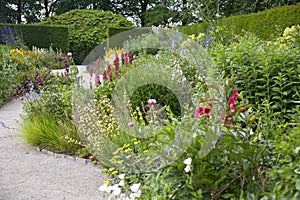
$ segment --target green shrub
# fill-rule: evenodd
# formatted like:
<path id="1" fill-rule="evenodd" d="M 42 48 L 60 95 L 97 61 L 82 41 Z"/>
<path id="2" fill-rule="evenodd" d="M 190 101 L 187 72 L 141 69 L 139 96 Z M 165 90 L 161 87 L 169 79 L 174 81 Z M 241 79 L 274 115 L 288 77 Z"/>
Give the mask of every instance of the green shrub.
<path id="1" fill-rule="evenodd" d="M 288 133 L 283 135 L 281 134 L 276 136 L 274 143 L 274 147 L 277 160 L 275 161 L 277 162 L 269 171 L 268 169 L 268 173 L 270 180 L 270 186 L 271 192 L 267 195 L 265 199 L 291 199 L 295 200 L 300 198 L 300 156 L 299 158 L 300 150 L 300 123 L 298 126 Z"/>
<path id="2" fill-rule="evenodd" d="M 66 13 L 57 16 L 53 16 L 48 18 L 44 21 L 39 24 L 44 25 L 63 25 L 68 26 L 69 30 L 70 49 L 74 56 L 76 64 L 81 64 L 84 59 L 88 54 L 92 50 L 98 45 L 105 41 L 107 36 L 107 29 L 108 25 L 115 26 L 125 27 L 132 26 L 132 23 L 119 14 L 115 14 L 109 11 L 93 10 L 73 10 Z"/>
<path id="3" fill-rule="evenodd" d="M 24 42 L 24 45 L 31 49 L 34 46 L 38 48 L 44 48 L 48 49 L 49 47 L 61 49 L 62 51 L 67 52 L 69 49 L 68 32 L 68 28 L 63 26 L 54 26 L 40 25 L 18 24 L 19 25 L 13 24 L 0 24 L 0 35 L 11 38 L 7 42 L 11 44 L 15 43 L 11 40 L 18 40 L 15 42 Z M 1 41 L 4 42 L 6 41 Z"/>
<path id="4" fill-rule="evenodd" d="M 109 26 L 107 30 L 107 47 L 108 49 L 113 48 L 123 48 L 123 43 L 128 40 L 134 38 L 139 35 L 150 32 L 150 29 L 148 28 L 140 28 L 136 29 L 133 27 L 115 27 Z M 124 32 L 119 38 L 118 34 L 126 31 L 126 35 Z M 116 37 L 113 37 L 114 36 Z"/>
<path id="5" fill-rule="evenodd" d="M 76 153 L 76 151 L 82 148 L 81 140 L 80 139 L 75 126 L 72 121 L 72 109 L 71 98 L 73 93 L 72 90 L 72 83 L 74 82 L 74 78 L 70 74 L 67 76 L 50 77 L 46 84 L 44 84 L 42 88 L 37 88 L 31 81 L 29 84 L 30 88 L 24 96 L 22 102 L 24 110 L 22 126 L 22 133 L 24 138 L 29 144 L 50 150 L 68 153 Z"/>
<path id="6" fill-rule="evenodd" d="M 227 46 L 218 44 L 212 52 L 214 64 L 220 69 L 224 78 L 229 79 L 236 77 L 235 83 L 238 89 L 244 93 L 244 97 L 248 99 L 252 105 L 257 105 L 267 103 L 271 105 L 273 111 L 284 120 L 286 120 L 292 123 L 291 119 L 296 113 L 296 107 L 299 107 L 300 92 L 300 84 L 299 80 L 300 72 L 300 49 L 291 43 L 280 44 L 279 42 L 266 42 L 252 35 L 249 34 L 244 37 L 238 38 L 238 42 L 234 42 Z"/>
<path id="7" fill-rule="evenodd" d="M 220 19 L 219 21 L 213 22 L 221 26 L 226 27 L 226 32 L 222 32 L 222 37 L 226 40 L 230 39 L 236 35 L 244 34 L 244 31 L 253 33 L 262 39 L 271 40 L 275 37 L 275 38 L 279 37 L 286 27 L 289 27 L 293 25 L 300 24 L 300 13 L 299 11 L 300 7 L 300 3 L 290 6 L 286 6 L 275 8 L 269 9 L 261 12 L 244 15 L 233 16 L 226 18 Z M 189 35 L 195 34 L 196 36 L 200 32 L 205 32 L 207 25 L 206 23 L 201 23 L 199 24 L 194 24 L 190 26 L 183 26 L 177 28 L 183 33 Z"/>
<path id="8" fill-rule="evenodd" d="M 10 63 L 5 57 L 5 55 L 9 54 L 9 47 L 4 45 L 0 45 L 0 105 L 10 99 L 15 85 L 18 84 L 18 78 L 19 74 L 17 69 L 17 65 L 14 63 Z"/>

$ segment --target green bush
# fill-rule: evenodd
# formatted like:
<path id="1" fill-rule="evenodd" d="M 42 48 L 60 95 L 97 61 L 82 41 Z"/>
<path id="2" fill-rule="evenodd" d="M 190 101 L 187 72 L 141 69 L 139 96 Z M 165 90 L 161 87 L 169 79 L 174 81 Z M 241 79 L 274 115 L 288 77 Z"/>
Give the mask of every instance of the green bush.
<path id="1" fill-rule="evenodd" d="M 270 185 L 269 186 L 271 190 L 269 194 L 267 195 L 265 199 L 291 199 L 295 200 L 300 198 L 300 156 L 299 158 L 300 150 L 300 125 L 296 127 L 288 133 L 283 135 L 276 135 L 276 139 L 274 141 L 275 157 L 277 158 L 276 163 L 269 171 L 268 169 L 268 174 L 270 181 Z"/>
<path id="2" fill-rule="evenodd" d="M 72 84 L 74 80 L 70 74 L 69 76 L 53 77 L 46 83 L 49 85 L 43 85 L 42 89 L 36 88 L 31 82 L 31 89 L 24 96 L 22 102 L 24 110 L 23 121 L 21 125 L 22 134 L 26 142 L 34 146 L 36 146 L 50 150 L 55 151 L 73 154 L 83 147 L 75 126 L 72 121 L 72 107 L 71 103 L 72 91 Z"/>
<path id="3" fill-rule="evenodd" d="M 238 89 L 244 93 L 244 97 L 249 100 L 251 104 L 255 105 L 266 104 L 264 103 L 271 104 L 272 110 L 283 120 L 290 121 L 296 113 L 296 107 L 299 107 L 300 92 L 300 84 L 299 80 L 300 72 L 300 49 L 291 43 L 280 44 L 279 42 L 266 42 L 252 35 L 249 34 L 244 37 L 238 38 L 238 41 L 226 46 L 221 44 L 217 44 L 212 52 L 214 64 L 221 70 L 224 78 L 229 79 L 236 77 L 235 83 Z"/>
<path id="4" fill-rule="evenodd" d="M 299 11 L 300 7 L 300 3 L 290 6 L 286 6 L 275 8 L 269 9 L 261 12 L 244 15 L 233 16 L 226 18 L 221 19 L 215 22 L 218 25 L 226 27 L 227 31 L 222 33 L 222 37 L 226 40 L 231 39 L 235 35 L 244 34 L 244 31 L 253 33 L 262 39 L 271 40 L 275 37 L 279 37 L 286 27 L 289 27 L 293 25 L 300 24 L 300 13 Z M 200 32 L 205 32 L 207 27 L 207 23 L 201 23 L 199 24 L 194 24 L 190 26 L 183 26 L 177 28 L 183 33 L 189 35 L 196 34 L 196 35 Z"/>
<path id="5" fill-rule="evenodd" d="M 16 43 L 11 40 L 19 40 L 16 42 L 24 42 L 24 45 L 31 49 L 34 46 L 38 48 L 44 48 L 48 49 L 49 47 L 61 49 L 62 51 L 67 52 L 69 49 L 68 32 L 68 28 L 63 26 L 54 26 L 40 25 L 18 24 L 19 25 L 13 24 L 0 24 L 0 34 L 5 38 L 9 38 L 8 43 Z M 6 41 L 1 41 L 4 43 Z"/>
<path id="6" fill-rule="evenodd" d="M 5 59 L 5 55 L 9 54 L 9 47 L 4 45 L 0 45 L 0 105 L 2 104 L 11 98 L 11 95 L 13 91 L 14 86 L 18 83 L 18 75 L 17 65 L 13 63 L 8 63 L 10 62 Z"/>
<path id="7" fill-rule="evenodd" d="M 69 30 L 70 49 L 74 56 L 76 64 L 81 64 L 84 59 L 88 54 L 92 50 L 98 45 L 105 41 L 107 36 L 107 28 L 109 25 L 114 26 L 125 27 L 132 26 L 132 23 L 119 14 L 115 14 L 109 11 L 93 10 L 73 10 L 66 13 L 57 16 L 53 16 L 48 18 L 44 21 L 39 24 L 44 25 L 63 25 L 68 26 Z"/>

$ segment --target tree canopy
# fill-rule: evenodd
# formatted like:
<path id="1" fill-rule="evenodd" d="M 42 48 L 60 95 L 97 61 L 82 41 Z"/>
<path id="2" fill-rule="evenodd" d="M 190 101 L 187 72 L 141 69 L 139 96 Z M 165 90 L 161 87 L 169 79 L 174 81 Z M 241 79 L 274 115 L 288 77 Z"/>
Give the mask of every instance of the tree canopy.
<path id="1" fill-rule="evenodd" d="M 261 11 L 269 8 L 286 5 L 294 4 L 300 1 L 300 0 L 215 0 L 100 0 L 18 0 L 0 0 L 0 22 L 17 23 L 37 23 L 52 15 L 57 15 L 76 9 L 96 9 L 106 11 L 111 11 L 117 14 L 120 14 L 135 22 L 136 25 L 146 26 L 161 24 L 165 24 L 168 18 L 172 17 L 174 21 L 181 21 L 183 25 L 193 22 L 200 22 L 207 19 L 210 20 L 219 17 L 226 17 L 234 15 L 251 13 Z"/>

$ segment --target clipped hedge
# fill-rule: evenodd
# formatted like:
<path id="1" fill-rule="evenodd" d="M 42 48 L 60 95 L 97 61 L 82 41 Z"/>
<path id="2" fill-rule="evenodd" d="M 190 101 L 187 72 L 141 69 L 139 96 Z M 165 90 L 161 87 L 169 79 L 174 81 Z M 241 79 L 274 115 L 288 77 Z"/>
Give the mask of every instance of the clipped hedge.
<path id="1" fill-rule="evenodd" d="M 108 26 L 112 26 L 125 27 L 133 26 L 132 22 L 128 21 L 126 18 L 121 15 L 113 13 L 109 11 L 95 10 L 71 10 L 71 11 L 64 13 L 60 15 L 54 16 L 48 18 L 44 21 L 39 24 L 46 25 L 64 25 L 69 27 L 69 33 L 70 49 L 73 53 L 76 64 L 81 64 L 84 59 L 88 54 L 92 50 L 98 45 L 105 41 L 107 37 L 107 30 Z"/>
<path id="2" fill-rule="evenodd" d="M 235 35 L 244 34 L 243 30 L 256 34 L 260 38 L 268 40 L 272 40 L 272 38 L 280 36 L 284 29 L 293 25 L 300 24 L 300 2 L 298 4 L 269 9 L 261 12 L 243 15 L 233 16 L 219 20 L 216 24 L 223 26 L 227 28 L 227 32 L 222 32 L 222 37 L 226 39 L 230 38 Z M 177 28 L 183 33 L 189 35 L 196 34 L 196 35 L 200 32 L 205 32 L 207 25 L 205 22 L 200 24 L 194 24 L 190 26 L 184 26 Z"/>
<path id="3" fill-rule="evenodd" d="M 2 39 L 7 36 L 20 38 L 28 48 L 32 49 L 33 46 L 40 48 L 49 48 L 50 46 L 54 48 L 58 48 L 65 52 L 69 50 L 68 29 L 67 27 L 59 26 L 36 25 L 22 24 L 0 24 L 0 34 Z"/>
<path id="4" fill-rule="evenodd" d="M 109 26 L 107 30 L 107 48 L 122 48 L 124 42 L 130 39 L 132 39 L 139 35 L 149 33 L 151 29 L 150 29 L 147 27 L 140 28 L 128 27 L 117 27 Z M 122 34 L 121 36 L 118 36 L 119 33 L 123 33 L 121 32 L 126 32 L 126 34 Z"/>
<path id="5" fill-rule="evenodd" d="M 290 6 L 286 6 L 275 8 L 269 9 L 261 12 L 245 15 L 234 16 L 227 18 L 222 19 L 221 22 L 222 25 L 230 29 L 232 34 L 241 34 L 243 30 L 254 33 L 255 34 L 262 39 L 271 40 L 272 38 L 280 36 L 284 29 L 293 25 L 300 24 L 300 3 Z"/>

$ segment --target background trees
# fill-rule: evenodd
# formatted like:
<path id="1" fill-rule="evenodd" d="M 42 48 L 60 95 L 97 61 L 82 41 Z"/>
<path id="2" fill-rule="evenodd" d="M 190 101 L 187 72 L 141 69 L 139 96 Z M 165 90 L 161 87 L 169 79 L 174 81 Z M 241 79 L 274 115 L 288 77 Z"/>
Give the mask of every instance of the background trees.
<path id="1" fill-rule="evenodd" d="M 17 23 L 37 23 L 52 15 L 56 15 L 64 13 L 74 9 L 100 9 L 106 11 L 111 11 L 115 13 L 120 14 L 132 20 L 136 25 L 147 26 L 162 24 L 165 24 L 170 17 L 172 17 L 174 21 L 181 21 L 183 25 L 193 22 L 200 22 L 203 20 L 210 20 L 219 17 L 227 17 L 233 15 L 245 14 L 264 10 L 268 8 L 293 4 L 299 2 L 300 0 L 217 0 L 100 0 L 19 0 L 0 0 L 0 22 Z"/>

